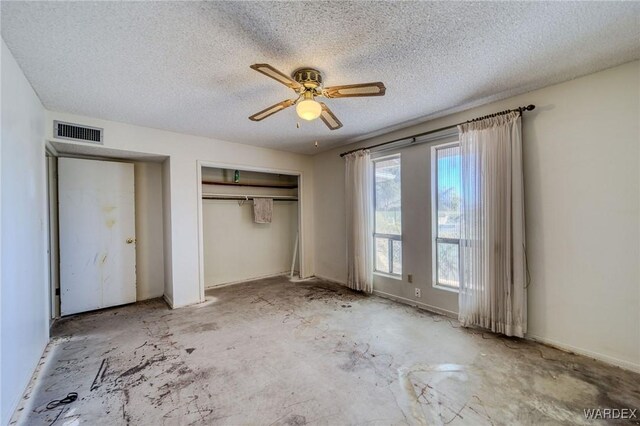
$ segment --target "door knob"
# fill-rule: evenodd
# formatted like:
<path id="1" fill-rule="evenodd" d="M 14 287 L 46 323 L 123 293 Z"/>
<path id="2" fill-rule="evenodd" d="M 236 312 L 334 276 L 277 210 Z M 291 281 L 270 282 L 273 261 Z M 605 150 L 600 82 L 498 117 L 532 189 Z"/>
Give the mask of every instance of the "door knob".
<path id="1" fill-rule="evenodd" d="M 127 244 L 131 244 L 135 242 L 135 239 L 133 238 L 128 238 L 126 241 Z"/>

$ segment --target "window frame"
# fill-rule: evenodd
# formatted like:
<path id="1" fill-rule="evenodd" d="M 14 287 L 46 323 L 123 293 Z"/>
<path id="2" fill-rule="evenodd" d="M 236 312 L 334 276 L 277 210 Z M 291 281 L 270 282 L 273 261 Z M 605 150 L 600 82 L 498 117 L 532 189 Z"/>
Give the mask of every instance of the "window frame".
<path id="1" fill-rule="evenodd" d="M 393 241 L 400 241 L 401 245 L 400 252 L 400 264 L 402 269 L 404 265 L 402 253 L 403 249 L 402 238 L 402 222 L 401 225 L 400 235 L 390 234 L 376 233 L 376 162 L 394 159 L 400 159 L 400 174 L 401 178 L 400 191 L 401 218 L 402 216 L 402 167 L 401 152 L 377 157 L 371 159 L 372 164 L 373 194 L 372 201 L 373 219 L 372 258 L 373 274 L 395 279 L 402 280 L 403 275 L 402 271 L 399 273 L 393 273 Z M 389 268 L 390 272 L 376 270 L 376 238 L 386 238 L 388 247 Z"/>
<path id="2" fill-rule="evenodd" d="M 462 278 L 460 256 L 461 239 L 439 237 L 438 234 L 438 171 L 437 150 L 460 146 L 460 140 L 455 141 L 435 144 L 431 146 L 431 229 L 432 275 L 432 287 L 438 289 L 452 292 L 459 293 L 459 287 L 439 283 L 438 278 L 438 252 L 437 248 L 439 243 L 458 244 L 458 276 L 460 281 Z"/>

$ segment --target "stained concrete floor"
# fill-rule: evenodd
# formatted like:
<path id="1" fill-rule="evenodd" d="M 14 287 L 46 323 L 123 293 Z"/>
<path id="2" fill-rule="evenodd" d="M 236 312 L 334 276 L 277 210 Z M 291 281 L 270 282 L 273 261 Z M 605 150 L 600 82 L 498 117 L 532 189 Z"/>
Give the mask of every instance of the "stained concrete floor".
<path id="1" fill-rule="evenodd" d="M 640 375 L 530 342 L 459 328 L 455 321 L 375 296 L 365 296 L 320 280 L 292 283 L 285 278 L 272 278 L 207 291 L 207 303 L 170 311 L 160 299 L 59 320 L 53 331 L 54 336 L 42 368 L 19 419 L 22 424 L 95 425 L 122 425 L 261 424 L 265 425 L 342 424 L 447 424 L 451 425 L 546 424 L 595 424 L 585 419 L 583 408 L 640 408 Z M 46 403 L 73 391 L 79 394 L 77 402 L 46 411 Z"/>

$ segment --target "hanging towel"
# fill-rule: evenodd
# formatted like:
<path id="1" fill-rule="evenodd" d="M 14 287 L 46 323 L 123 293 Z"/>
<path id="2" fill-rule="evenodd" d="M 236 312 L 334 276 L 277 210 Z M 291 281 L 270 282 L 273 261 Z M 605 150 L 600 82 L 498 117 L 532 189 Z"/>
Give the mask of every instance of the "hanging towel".
<path id="1" fill-rule="evenodd" d="M 273 203 L 273 199 L 269 198 L 254 198 L 253 202 L 254 210 L 254 223 L 271 223 L 272 219 Z"/>

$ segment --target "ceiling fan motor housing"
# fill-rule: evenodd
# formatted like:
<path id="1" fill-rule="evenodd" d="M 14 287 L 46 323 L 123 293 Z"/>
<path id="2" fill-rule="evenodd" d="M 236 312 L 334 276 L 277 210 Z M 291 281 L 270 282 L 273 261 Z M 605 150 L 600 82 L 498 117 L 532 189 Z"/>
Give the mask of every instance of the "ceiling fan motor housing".
<path id="1" fill-rule="evenodd" d="M 292 76 L 296 82 L 302 84 L 305 88 L 310 89 L 317 89 L 321 87 L 323 81 L 321 73 L 317 70 L 312 68 L 302 68 L 295 71 Z"/>

